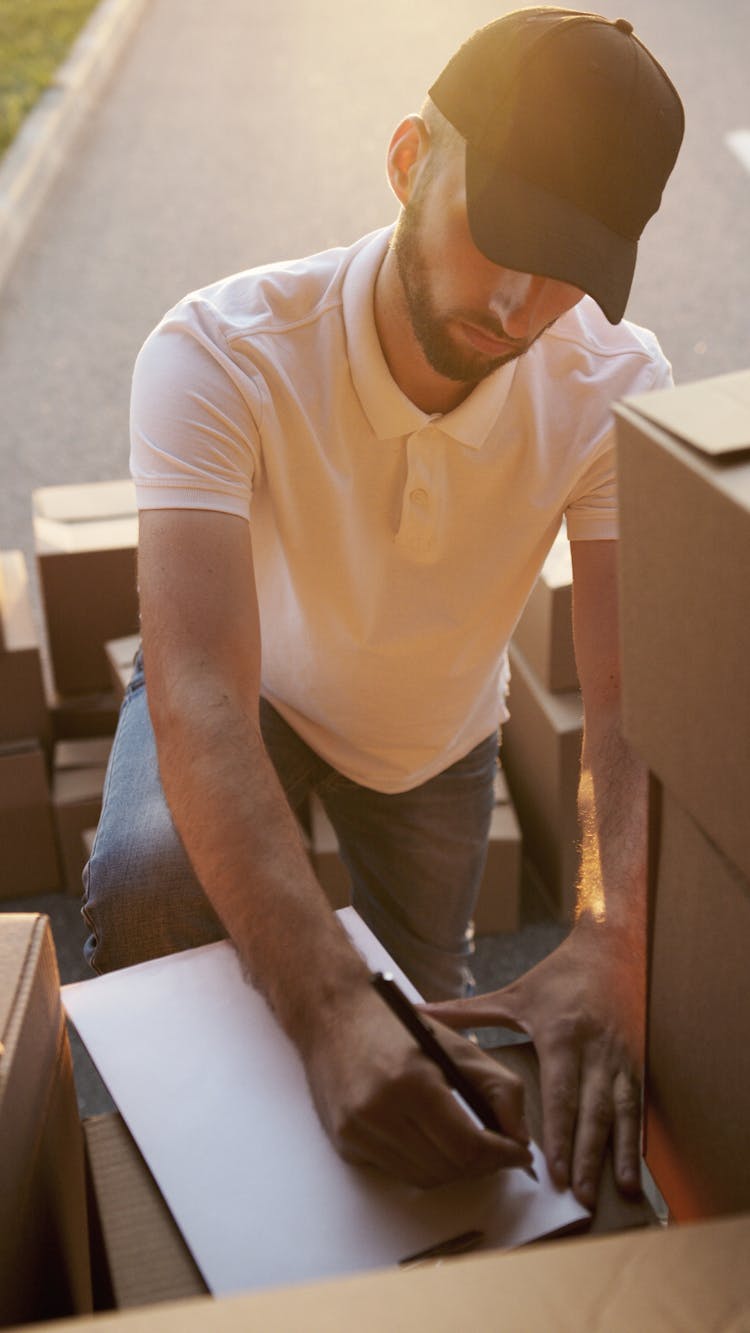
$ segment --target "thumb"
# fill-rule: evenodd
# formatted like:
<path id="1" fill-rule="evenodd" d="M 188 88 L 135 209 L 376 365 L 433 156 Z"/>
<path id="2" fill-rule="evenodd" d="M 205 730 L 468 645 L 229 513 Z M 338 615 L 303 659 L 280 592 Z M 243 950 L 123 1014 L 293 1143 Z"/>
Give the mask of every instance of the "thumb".
<path id="1" fill-rule="evenodd" d="M 436 1019 L 448 1027 L 456 1029 L 493 1026 L 503 1026 L 518 1032 L 527 1032 L 527 1028 L 517 1012 L 513 984 L 496 991 L 466 999 L 455 999 L 419 1006 L 427 1015 Z"/>

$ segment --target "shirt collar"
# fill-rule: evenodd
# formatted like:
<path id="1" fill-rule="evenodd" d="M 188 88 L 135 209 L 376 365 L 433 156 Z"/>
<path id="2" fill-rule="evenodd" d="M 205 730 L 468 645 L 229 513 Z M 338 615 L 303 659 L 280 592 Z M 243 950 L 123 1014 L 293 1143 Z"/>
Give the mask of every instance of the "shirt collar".
<path id="1" fill-rule="evenodd" d="M 382 440 L 410 435 L 430 423 L 464 446 L 475 449 L 481 448 L 506 403 L 517 365 L 515 361 L 501 367 L 479 384 L 460 405 L 447 414 L 430 416 L 417 407 L 402 391 L 391 376 L 380 345 L 374 318 L 374 294 L 375 282 L 393 231 L 392 226 L 374 233 L 366 239 L 352 260 L 343 282 L 343 309 L 349 363 L 355 390 L 375 436 Z"/>

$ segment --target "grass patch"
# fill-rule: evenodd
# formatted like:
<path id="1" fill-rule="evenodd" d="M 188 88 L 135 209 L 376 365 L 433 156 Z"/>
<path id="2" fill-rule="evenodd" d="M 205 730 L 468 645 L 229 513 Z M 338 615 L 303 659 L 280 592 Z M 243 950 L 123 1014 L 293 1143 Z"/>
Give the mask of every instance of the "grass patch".
<path id="1" fill-rule="evenodd" d="M 23 119 L 45 89 L 52 82 L 56 70 L 65 58 L 77 34 L 99 0 L 0 0 L 0 156 L 4 153 L 17 132 Z"/>

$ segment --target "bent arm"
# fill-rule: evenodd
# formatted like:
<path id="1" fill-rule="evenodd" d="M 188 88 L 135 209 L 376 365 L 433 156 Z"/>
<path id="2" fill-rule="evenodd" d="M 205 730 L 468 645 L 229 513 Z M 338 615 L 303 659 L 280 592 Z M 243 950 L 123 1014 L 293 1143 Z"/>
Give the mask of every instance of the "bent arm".
<path id="1" fill-rule="evenodd" d="M 428 1061 L 371 988 L 368 970 L 342 930 L 312 872 L 298 829 L 262 740 L 258 717 L 261 647 L 250 532 L 244 519 L 206 511 L 154 510 L 141 514 L 139 569 L 144 654 L 149 700 L 163 786 L 176 826 L 198 878 L 251 975 L 300 1052 L 318 1113 L 338 1150 L 349 1159 L 374 1164 L 409 1182 L 425 1185 L 529 1162 L 520 1082 L 452 1033 L 444 1033 L 452 1053 L 488 1096 L 506 1135 L 481 1132 L 461 1111 L 436 1067 Z"/>
<path id="2" fill-rule="evenodd" d="M 504 989 L 466 1002 L 434 1006 L 433 1013 L 454 1026 L 505 1024 L 531 1034 L 539 1055 L 546 1155 L 552 1175 L 561 1186 L 571 1182 L 580 1200 L 590 1206 L 594 1203 L 604 1149 L 612 1132 L 616 1181 L 625 1192 L 639 1190 L 639 1079 L 641 1071 L 645 991 L 646 809 L 646 771 L 624 741 L 621 730 L 616 541 L 573 542 L 575 648 L 584 702 L 584 733 L 579 800 L 583 834 L 576 921 L 568 937 L 549 957 Z"/>
<path id="3" fill-rule="evenodd" d="M 249 527 L 242 518 L 201 511 L 155 510 L 142 512 L 140 523 L 139 574 L 144 656 L 149 702 L 164 790 L 174 819 L 199 880 L 247 966 L 291 1038 L 304 1050 L 309 1026 L 337 1008 L 348 990 L 362 983 L 365 971 L 330 911 L 313 874 L 293 814 L 289 808 L 261 738 L 258 715 L 261 651 L 259 622 Z"/>

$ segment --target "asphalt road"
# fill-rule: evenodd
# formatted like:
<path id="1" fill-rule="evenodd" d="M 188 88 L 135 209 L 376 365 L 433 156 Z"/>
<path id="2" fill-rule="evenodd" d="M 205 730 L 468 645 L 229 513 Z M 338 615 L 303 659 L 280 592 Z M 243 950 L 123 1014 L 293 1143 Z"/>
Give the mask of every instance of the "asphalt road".
<path id="1" fill-rule="evenodd" d="M 382 160 L 392 127 L 404 113 L 417 109 L 431 80 L 467 33 L 503 11 L 485 0 L 379 0 L 277 0 L 151 0 L 90 122 L 78 141 L 0 297 L 0 544 L 30 551 L 29 495 L 34 486 L 126 475 L 129 378 L 137 349 L 162 312 L 186 291 L 237 269 L 351 240 L 395 216 Z M 747 246 L 750 235 L 750 172 L 726 144 L 727 133 L 750 128 L 747 58 L 750 47 L 750 11 L 745 0 L 622 0 L 600 0 L 599 10 L 614 18 L 623 11 L 668 69 L 687 104 L 687 137 L 661 212 L 647 228 L 628 316 L 656 330 L 682 382 L 750 365 Z"/>

